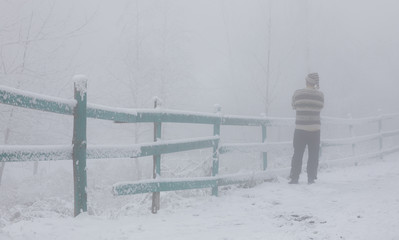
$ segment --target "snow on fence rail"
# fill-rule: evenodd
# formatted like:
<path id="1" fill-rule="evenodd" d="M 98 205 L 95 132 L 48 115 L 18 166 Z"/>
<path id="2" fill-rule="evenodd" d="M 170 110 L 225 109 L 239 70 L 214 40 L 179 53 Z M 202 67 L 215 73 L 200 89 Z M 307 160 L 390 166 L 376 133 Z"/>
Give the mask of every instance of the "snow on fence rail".
<path id="1" fill-rule="evenodd" d="M 121 146 L 103 145 L 87 146 L 86 157 L 88 159 L 108 159 L 129 158 L 133 158 L 184 151 L 212 147 L 219 141 L 219 137 L 204 137 L 200 138 L 195 138 L 180 140 L 179 141 L 173 140 L 153 143 L 149 143 Z M 38 145 L 20 146 L 6 145 L 0 147 L 0 158 L 2 162 L 14 162 L 37 161 L 44 161 L 67 160 L 72 159 L 73 145 L 56 145 L 50 146 Z"/>
<path id="2" fill-rule="evenodd" d="M 218 186 L 241 183 L 266 178 L 267 158 L 267 152 L 277 146 L 293 144 L 290 142 L 267 142 L 267 127 L 282 126 L 294 126 L 294 118 L 248 117 L 221 114 L 220 109 L 214 114 L 171 110 L 149 109 L 136 109 L 116 108 L 93 104 L 87 104 L 87 81 L 83 76 L 75 77 L 75 96 L 73 100 L 60 99 L 0 86 L 0 103 L 31 109 L 74 116 L 74 124 L 72 145 L 60 146 L 0 146 L 0 162 L 40 161 L 59 160 L 73 160 L 75 216 L 82 212 L 87 211 L 87 192 L 86 159 L 111 159 L 153 156 L 154 171 L 153 173 L 154 179 L 136 182 L 117 183 L 113 187 L 113 194 L 119 195 L 135 194 L 153 192 L 153 198 L 152 210 L 154 214 L 159 208 L 160 197 L 159 192 L 201 188 L 212 188 L 212 195 L 218 195 Z M 380 157 L 386 154 L 399 151 L 399 147 L 387 149 L 383 149 L 383 138 L 399 135 L 399 130 L 382 132 L 382 120 L 399 118 L 399 114 L 368 118 L 358 119 L 351 119 L 324 117 L 322 119 L 323 124 L 341 124 L 349 126 L 352 134 L 351 138 L 329 139 L 324 139 L 320 142 L 322 148 L 334 146 L 352 145 L 354 155 L 340 160 Z M 154 142 L 141 144 L 122 146 L 87 146 L 86 133 L 87 118 L 108 120 L 120 123 L 138 123 L 143 122 L 154 123 Z M 204 148 L 213 148 L 212 159 L 212 176 L 207 177 L 184 179 L 161 179 L 161 154 L 185 151 Z M 262 152 L 262 171 L 249 175 L 219 175 L 219 154 L 224 154 L 232 151 L 257 152 Z M 184 123 L 213 125 L 213 136 L 200 138 L 166 141 L 161 140 L 161 133 L 162 123 Z M 261 127 L 262 142 L 258 143 L 220 144 L 220 129 L 221 125 Z M 357 143 L 374 140 L 379 139 L 379 152 L 371 153 L 356 156 L 354 149 Z M 353 125 L 378 122 L 379 129 L 378 133 L 362 136 L 353 136 Z"/>
<path id="3" fill-rule="evenodd" d="M 1 86 L 0 91 L 1 103 L 15 106 L 44 111 L 56 113 L 69 115 L 73 115 L 73 110 L 76 105 L 76 101 L 53 97 L 50 97 L 38 94 L 20 90 L 7 87 Z"/>

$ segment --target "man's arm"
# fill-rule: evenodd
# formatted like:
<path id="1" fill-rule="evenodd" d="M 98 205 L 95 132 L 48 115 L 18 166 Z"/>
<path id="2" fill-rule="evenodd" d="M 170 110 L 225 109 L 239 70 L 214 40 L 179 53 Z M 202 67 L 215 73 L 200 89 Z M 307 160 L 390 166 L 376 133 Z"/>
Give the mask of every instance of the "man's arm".
<path id="1" fill-rule="evenodd" d="M 322 97 L 322 108 L 324 108 L 324 93 L 322 92 L 320 92 Z"/>

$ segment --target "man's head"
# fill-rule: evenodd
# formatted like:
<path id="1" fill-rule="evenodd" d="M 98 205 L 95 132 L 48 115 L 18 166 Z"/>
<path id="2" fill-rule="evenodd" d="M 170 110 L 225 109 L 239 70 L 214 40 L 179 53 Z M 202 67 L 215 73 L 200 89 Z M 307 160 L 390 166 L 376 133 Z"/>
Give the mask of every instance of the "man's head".
<path id="1" fill-rule="evenodd" d="M 318 73 L 309 73 L 305 79 L 306 79 L 306 84 L 309 88 L 310 87 L 318 89 L 319 87 L 319 77 Z"/>

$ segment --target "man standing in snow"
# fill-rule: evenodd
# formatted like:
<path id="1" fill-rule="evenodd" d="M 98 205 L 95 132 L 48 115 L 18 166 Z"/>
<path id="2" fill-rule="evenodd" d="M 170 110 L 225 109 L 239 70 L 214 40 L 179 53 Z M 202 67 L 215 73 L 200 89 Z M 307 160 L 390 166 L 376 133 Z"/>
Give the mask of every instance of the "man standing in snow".
<path id="1" fill-rule="evenodd" d="M 307 167 L 308 183 L 312 185 L 317 177 L 317 172 L 319 159 L 320 137 L 320 128 L 321 124 L 320 119 L 320 112 L 324 105 L 324 94 L 319 90 L 319 77 L 318 73 L 309 73 L 306 78 L 306 88 L 297 90 L 295 92 L 292 99 L 292 106 L 296 111 L 296 126 L 293 139 L 294 153 L 291 164 L 290 184 L 297 184 L 302 167 L 302 158 L 307 144 L 308 147 L 308 160 Z"/>

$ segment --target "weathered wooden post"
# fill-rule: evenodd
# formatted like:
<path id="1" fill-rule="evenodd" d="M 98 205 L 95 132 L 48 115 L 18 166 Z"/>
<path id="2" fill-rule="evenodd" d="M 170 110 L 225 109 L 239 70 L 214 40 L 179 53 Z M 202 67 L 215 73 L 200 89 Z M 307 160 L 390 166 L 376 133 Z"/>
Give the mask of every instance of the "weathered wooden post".
<path id="1" fill-rule="evenodd" d="M 212 166 L 212 176 L 216 176 L 218 175 L 219 165 L 219 154 L 218 150 L 219 146 L 219 139 L 213 147 Z M 220 136 L 220 131 L 221 119 L 220 117 L 214 125 L 214 136 Z M 218 196 L 218 186 L 214 186 L 212 189 L 212 195 L 214 196 Z M 215 105 L 215 113 L 219 115 L 221 114 L 221 106 L 219 105 Z"/>
<path id="2" fill-rule="evenodd" d="M 380 159 L 383 159 L 383 143 L 382 126 L 382 121 L 383 119 L 381 115 L 379 117 L 378 123 L 379 139 L 379 145 Z"/>
<path id="3" fill-rule="evenodd" d="M 153 178 L 156 179 L 161 173 L 161 155 L 153 155 Z M 153 214 L 157 213 L 157 212 L 160 208 L 160 192 L 153 192 L 152 201 L 152 205 L 151 210 Z M 161 137 L 162 123 L 159 121 L 155 122 L 154 123 L 154 142 L 157 142 Z M 154 107 L 155 109 L 159 107 L 161 103 L 160 99 L 156 98 L 155 97 L 154 103 Z"/>
<path id="4" fill-rule="evenodd" d="M 262 125 L 262 142 L 264 143 L 266 142 L 267 134 L 267 126 L 263 124 Z M 262 154 L 263 160 L 263 170 L 265 171 L 267 168 L 267 152 L 263 152 Z"/>
<path id="5" fill-rule="evenodd" d="M 74 186 L 74 216 L 78 215 L 82 212 L 87 212 L 87 194 L 86 189 L 87 185 L 86 162 L 86 150 L 87 146 L 86 137 L 86 128 L 87 120 L 86 116 L 87 106 L 87 78 L 82 75 L 74 76 L 74 97 L 77 103 L 74 112 L 74 120 L 73 145 L 73 164 Z"/>
<path id="6" fill-rule="evenodd" d="M 261 127 L 262 127 L 262 143 L 265 143 L 267 138 L 267 127 L 266 123 L 263 123 Z M 267 168 L 267 152 L 262 152 L 262 156 L 263 164 L 262 163 L 263 170 L 264 172 Z M 266 115 L 265 114 L 261 114 L 262 117 L 266 117 Z"/>
<path id="7" fill-rule="evenodd" d="M 353 142 L 352 143 L 352 156 L 356 156 L 356 145 L 354 141 L 353 140 L 354 136 L 355 138 L 354 129 L 353 119 L 351 114 L 348 114 L 350 124 L 349 125 L 350 136 L 351 136 Z"/>

